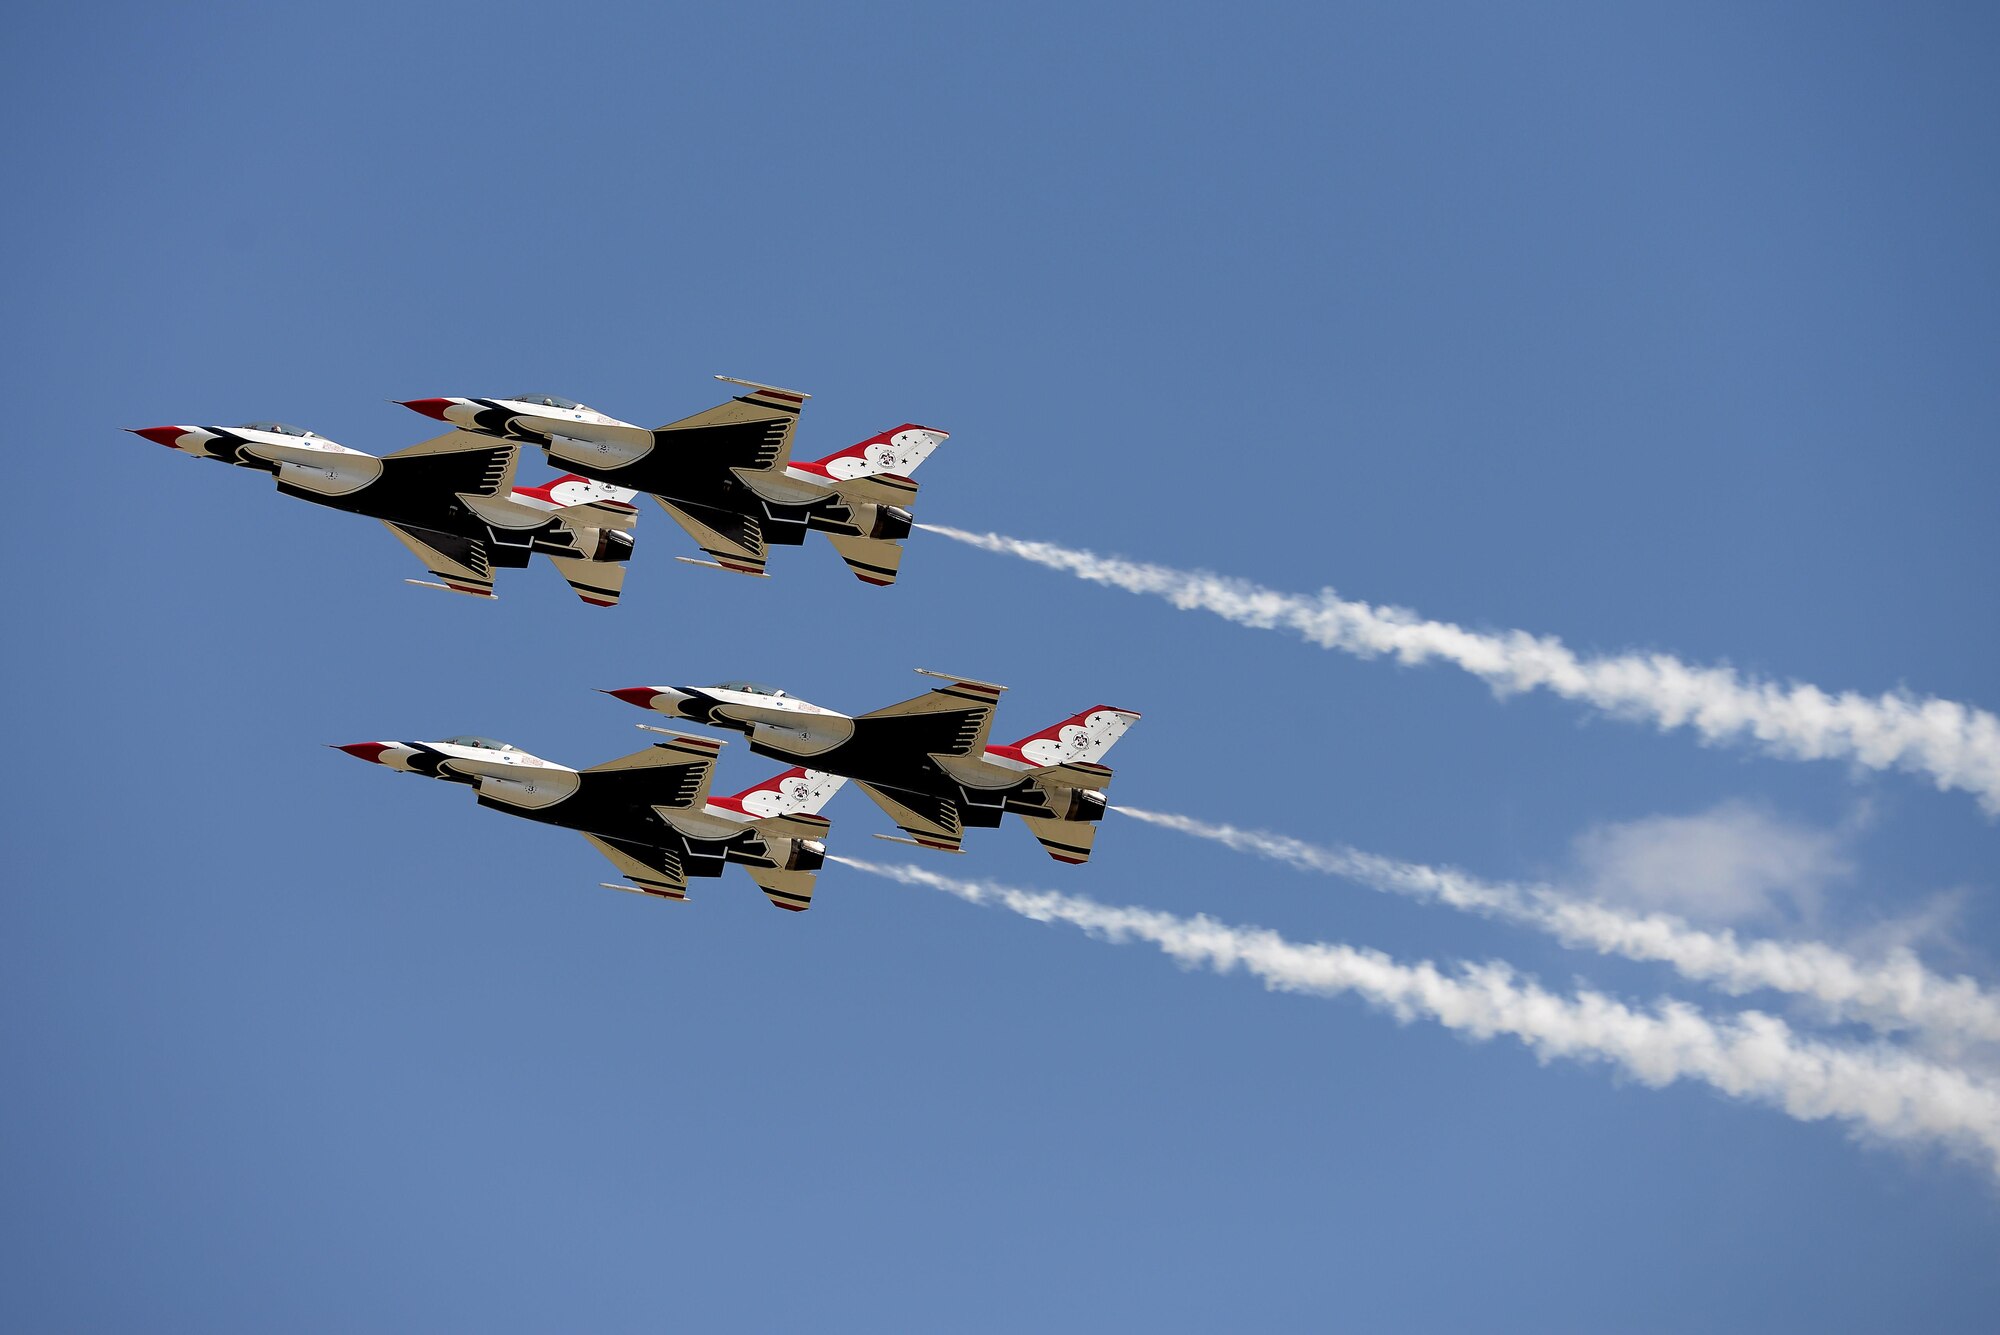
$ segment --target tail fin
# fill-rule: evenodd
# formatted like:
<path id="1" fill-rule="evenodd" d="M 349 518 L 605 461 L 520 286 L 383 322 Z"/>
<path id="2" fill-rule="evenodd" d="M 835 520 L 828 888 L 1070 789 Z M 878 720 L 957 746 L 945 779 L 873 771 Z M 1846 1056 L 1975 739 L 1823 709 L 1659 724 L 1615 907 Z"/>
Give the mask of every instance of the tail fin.
<path id="1" fill-rule="evenodd" d="M 802 815 L 815 817 L 847 781 L 845 777 L 794 767 L 732 796 L 712 798 L 710 803 L 755 819 L 786 818 Z"/>
<path id="2" fill-rule="evenodd" d="M 1012 744 L 988 746 L 988 754 L 1009 759 L 1035 769 L 1078 764 L 1095 766 L 1129 727 L 1141 717 L 1140 713 L 1107 705 L 1097 705 L 1027 736 Z"/>
<path id="3" fill-rule="evenodd" d="M 837 483 L 881 474 L 908 477 L 948 436 L 947 432 L 906 423 L 816 461 L 793 466 L 824 475 Z"/>
<path id="4" fill-rule="evenodd" d="M 535 487 L 514 487 L 510 499 L 537 509 L 551 511 L 567 522 L 602 528 L 631 529 L 637 522 L 638 509 L 632 502 L 638 492 L 575 474 L 566 474 Z"/>

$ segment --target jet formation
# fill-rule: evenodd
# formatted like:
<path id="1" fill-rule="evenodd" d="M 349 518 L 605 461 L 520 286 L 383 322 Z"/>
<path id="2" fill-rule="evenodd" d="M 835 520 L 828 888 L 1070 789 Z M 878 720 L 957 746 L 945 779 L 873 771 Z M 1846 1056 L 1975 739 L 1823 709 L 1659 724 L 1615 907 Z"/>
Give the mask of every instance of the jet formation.
<path id="1" fill-rule="evenodd" d="M 616 606 L 634 546 L 638 493 L 650 493 L 711 559 L 679 558 L 691 564 L 765 577 L 770 545 L 802 545 L 809 531 L 823 532 L 858 579 L 879 587 L 897 580 L 918 484 L 909 476 L 949 434 L 908 422 L 812 462 L 791 459 L 792 438 L 807 394 L 718 376 L 749 391 L 693 416 L 650 431 L 552 394 L 492 399 L 423 398 L 404 405 L 453 427 L 452 431 L 380 458 L 298 427 L 266 420 L 235 426 L 175 425 L 132 429 L 133 433 L 188 455 L 270 473 L 282 494 L 381 521 L 434 577 L 408 583 L 491 599 L 496 569 L 525 567 L 536 553 L 547 555 L 585 603 Z M 522 446 L 533 445 L 568 472 L 537 486 L 514 485 Z"/>
<path id="2" fill-rule="evenodd" d="M 134 433 L 184 454 L 269 473 L 281 494 L 380 521 L 433 576 L 406 582 L 491 600 L 496 573 L 546 555 L 583 602 L 608 607 L 620 602 L 643 492 L 652 496 L 705 554 L 680 561 L 763 578 L 772 546 L 800 545 L 820 531 L 860 581 L 881 587 L 897 580 L 918 485 L 911 476 L 948 433 L 907 422 L 815 461 L 794 460 L 791 446 L 808 394 L 718 375 L 745 392 L 660 428 L 645 428 L 555 395 L 411 399 L 402 404 L 451 428 L 446 433 L 379 458 L 283 422 L 148 427 Z M 1088 862 L 1113 773 L 1101 760 L 1140 714 L 1099 704 L 1005 745 L 988 740 L 1003 686 L 917 669 L 944 684 L 910 699 L 851 716 L 755 682 L 618 688 L 605 693 L 659 715 L 745 735 L 750 751 L 791 767 L 731 797 L 708 793 L 721 740 L 639 724 L 668 738 L 640 752 L 579 771 L 486 737 L 350 743 L 336 749 L 387 768 L 472 787 L 479 805 L 580 833 L 625 879 L 607 887 L 672 901 L 686 899 L 688 882 L 738 864 L 778 908 L 809 908 L 831 824 L 820 810 L 851 780 L 903 833 L 875 837 L 958 854 L 967 828 L 997 827 L 1013 813 L 1056 861 Z M 530 445 L 564 473 L 536 486 L 516 484 L 520 455 Z"/>

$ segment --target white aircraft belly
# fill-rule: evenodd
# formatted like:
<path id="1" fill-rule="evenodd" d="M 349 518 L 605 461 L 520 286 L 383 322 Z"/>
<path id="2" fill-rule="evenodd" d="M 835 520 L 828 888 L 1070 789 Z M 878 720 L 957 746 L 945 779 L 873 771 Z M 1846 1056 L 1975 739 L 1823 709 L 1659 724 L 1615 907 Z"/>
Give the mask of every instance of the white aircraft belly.
<path id="1" fill-rule="evenodd" d="M 713 712 L 718 717 L 753 725 L 753 738 L 801 755 L 816 754 L 846 741 L 853 735 L 854 721 L 846 716 L 833 713 L 811 713 L 732 702 L 717 705 Z"/>
<path id="2" fill-rule="evenodd" d="M 550 456 L 572 462 L 621 466 L 645 457 L 656 446 L 652 433 L 640 427 L 583 422 L 544 417 L 522 416 L 516 420 L 527 429 L 550 438 Z"/>
<path id="3" fill-rule="evenodd" d="M 350 494 L 376 481 L 382 473 L 382 461 L 377 457 L 356 452 L 336 452 L 252 440 L 241 445 L 241 453 L 278 465 L 278 478 L 292 486 L 330 496 Z"/>
<path id="4" fill-rule="evenodd" d="M 481 796 L 523 808 L 541 808 L 553 805 L 575 794 L 580 784 L 580 776 L 574 771 L 560 766 L 512 764 L 500 761 L 454 757 L 445 762 L 452 770 L 474 776 Z"/>

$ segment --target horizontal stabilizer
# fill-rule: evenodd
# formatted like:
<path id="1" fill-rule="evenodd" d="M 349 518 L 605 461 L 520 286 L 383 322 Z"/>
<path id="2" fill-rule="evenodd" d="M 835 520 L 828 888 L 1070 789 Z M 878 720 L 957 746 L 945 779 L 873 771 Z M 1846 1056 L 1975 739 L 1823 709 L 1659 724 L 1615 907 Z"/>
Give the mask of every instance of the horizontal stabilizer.
<path id="1" fill-rule="evenodd" d="M 829 533 L 829 540 L 854 575 L 865 583 L 877 586 L 886 586 L 894 583 L 898 575 L 903 550 L 900 541 Z"/>
<path id="2" fill-rule="evenodd" d="M 1081 864 L 1087 862 L 1091 855 L 1097 826 L 1091 822 L 1022 817 L 1031 832 L 1049 854 L 1058 861 L 1070 864 Z"/>
<path id="3" fill-rule="evenodd" d="M 808 871 L 785 871 L 748 866 L 747 871 L 752 880 L 756 882 L 774 906 L 794 912 L 804 911 L 810 907 L 817 873 Z"/>
<path id="4" fill-rule="evenodd" d="M 622 562 L 600 561 L 551 555 L 550 559 L 563 578 L 584 602 L 595 606 L 608 607 L 618 605 L 627 568 Z"/>

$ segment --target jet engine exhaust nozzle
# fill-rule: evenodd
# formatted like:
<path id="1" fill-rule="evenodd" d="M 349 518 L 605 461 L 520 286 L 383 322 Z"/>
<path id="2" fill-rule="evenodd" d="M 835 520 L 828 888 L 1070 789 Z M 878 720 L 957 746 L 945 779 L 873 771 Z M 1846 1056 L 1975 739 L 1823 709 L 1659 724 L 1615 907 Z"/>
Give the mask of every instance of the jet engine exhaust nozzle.
<path id="1" fill-rule="evenodd" d="M 910 510 L 902 507 L 884 505 L 879 509 L 869 536 L 879 539 L 902 540 L 910 535 L 913 524 L 913 516 Z"/>
<path id="2" fill-rule="evenodd" d="M 826 846 L 823 841 L 815 839 L 801 839 L 794 841 L 794 854 L 786 866 L 787 870 L 816 872 L 823 868 L 826 858 Z"/>
<path id="3" fill-rule="evenodd" d="M 616 529 L 605 529 L 600 531 L 593 559 L 602 562 L 626 562 L 631 558 L 635 543 L 632 534 Z"/>

